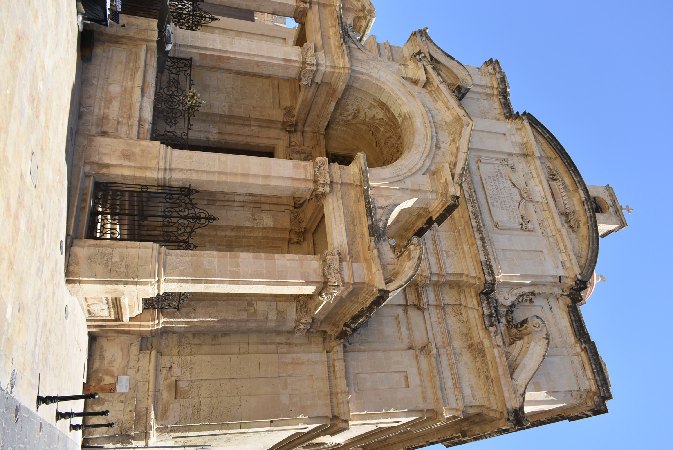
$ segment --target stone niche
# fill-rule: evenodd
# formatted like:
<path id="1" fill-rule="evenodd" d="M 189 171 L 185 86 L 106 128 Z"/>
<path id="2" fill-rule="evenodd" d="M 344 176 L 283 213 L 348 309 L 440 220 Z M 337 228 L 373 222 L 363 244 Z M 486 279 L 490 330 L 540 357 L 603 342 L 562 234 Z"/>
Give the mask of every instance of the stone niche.
<path id="1" fill-rule="evenodd" d="M 389 165 L 400 158 L 405 148 L 405 118 L 397 116 L 385 102 L 360 89 L 352 86 L 347 88 L 342 97 L 337 104 L 326 134 L 326 147 L 329 154 L 346 155 L 354 155 L 359 152 L 365 152 L 367 159 L 368 167 L 380 167 Z"/>

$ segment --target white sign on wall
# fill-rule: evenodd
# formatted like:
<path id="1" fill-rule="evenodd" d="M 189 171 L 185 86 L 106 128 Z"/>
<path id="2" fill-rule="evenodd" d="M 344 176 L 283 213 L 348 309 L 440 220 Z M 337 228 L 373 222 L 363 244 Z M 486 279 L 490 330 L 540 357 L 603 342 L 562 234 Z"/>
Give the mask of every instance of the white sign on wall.
<path id="1" fill-rule="evenodd" d="M 129 391 L 130 381 L 130 380 L 129 376 L 117 376 L 116 392 L 121 393 L 125 393 Z"/>

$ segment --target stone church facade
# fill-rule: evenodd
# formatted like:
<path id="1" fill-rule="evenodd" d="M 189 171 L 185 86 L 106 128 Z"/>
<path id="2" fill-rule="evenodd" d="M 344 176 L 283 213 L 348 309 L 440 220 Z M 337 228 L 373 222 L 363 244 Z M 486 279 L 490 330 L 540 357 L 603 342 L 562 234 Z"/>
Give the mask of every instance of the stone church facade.
<path id="1" fill-rule="evenodd" d="M 426 30 L 415 31 L 401 48 L 368 36 L 375 12 L 369 0 L 214 0 L 198 3 L 201 23 L 184 26 L 176 10 L 132 11 L 130 0 L 120 25 L 86 25 L 79 125 L 69 198 L 66 282 L 86 310 L 90 336 L 86 390 L 100 392 L 99 399 L 86 401 L 87 410 L 109 410 L 116 427 L 85 430 L 85 443 L 95 445 L 185 445 L 243 449 L 407 449 L 439 442 L 449 446 L 562 420 L 574 420 L 606 412 L 611 393 L 606 369 L 585 327 L 580 308 L 594 287 L 599 238 L 627 226 L 612 188 L 587 185 L 563 146 L 532 114 L 513 112 L 506 77 L 497 60 L 475 67 L 463 65 L 435 44 Z M 282 26 L 287 16 L 296 19 L 297 29 Z"/>

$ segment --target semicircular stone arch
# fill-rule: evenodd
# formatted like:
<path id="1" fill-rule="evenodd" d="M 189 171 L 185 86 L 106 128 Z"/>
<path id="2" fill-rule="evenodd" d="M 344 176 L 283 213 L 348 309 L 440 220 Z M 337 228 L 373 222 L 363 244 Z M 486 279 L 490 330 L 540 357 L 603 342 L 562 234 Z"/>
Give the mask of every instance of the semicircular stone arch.
<path id="1" fill-rule="evenodd" d="M 389 165 L 398 160 L 408 144 L 404 137 L 409 135 L 403 132 L 405 128 L 404 117 L 398 118 L 384 102 L 367 92 L 352 86 L 349 86 L 336 106 L 326 134 L 326 147 L 329 154 L 335 155 L 352 156 L 360 152 L 365 152 L 368 167 L 381 167 Z"/>
<path id="2" fill-rule="evenodd" d="M 352 156 L 360 152 L 365 153 L 369 168 L 375 168 L 376 174 L 386 178 L 394 174 L 401 178 L 411 175 L 422 166 L 432 147 L 432 123 L 422 103 L 409 89 L 403 80 L 383 66 L 354 55 L 351 76 L 349 83 L 335 108 L 326 131 L 326 149 L 329 154 L 337 156 Z"/>

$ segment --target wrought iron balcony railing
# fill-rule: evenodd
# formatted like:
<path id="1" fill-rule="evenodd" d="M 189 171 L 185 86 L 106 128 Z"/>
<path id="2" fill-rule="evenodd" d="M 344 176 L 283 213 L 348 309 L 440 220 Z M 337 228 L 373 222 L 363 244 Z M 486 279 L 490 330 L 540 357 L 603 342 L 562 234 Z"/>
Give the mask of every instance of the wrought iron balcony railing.
<path id="1" fill-rule="evenodd" d="M 177 26 L 186 30 L 195 31 L 199 30 L 204 25 L 219 20 L 216 16 L 202 9 L 199 5 L 203 0 L 123 0 L 122 14 L 131 15 L 161 20 L 161 16 L 169 12 L 172 17 L 172 22 Z M 102 1 L 100 0 L 86 0 L 89 1 Z"/>
<path id="2" fill-rule="evenodd" d="M 199 191 L 186 187 L 151 186 L 104 182 L 95 182 L 88 228 L 88 238 L 93 239 L 134 241 L 139 242 L 154 242 L 171 249 L 192 250 L 197 247 L 192 241 L 196 230 L 204 227 L 218 219 L 195 204 L 192 196 Z"/>
<path id="3" fill-rule="evenodd" d="M 171 0 L 169 6 L 173 23 L 180 28 L 192 31 L 196 31 L 200 29 L 202 25 L 210 23 L 219 19 L 212 14 L 200 8 L 199 3 L 203 0 Z"/>
<path id="4" fill-rule="evenodd" d="M 202 103 L 193 86 L 191 75 L 192 62 L 191 58 L 165 57 L 161 55 L 157 65 L 157 69 L 152 126 L 152 140 L 158 141 L 176 148 L 186 148 L 192 123 L 192 118 Z"/>

